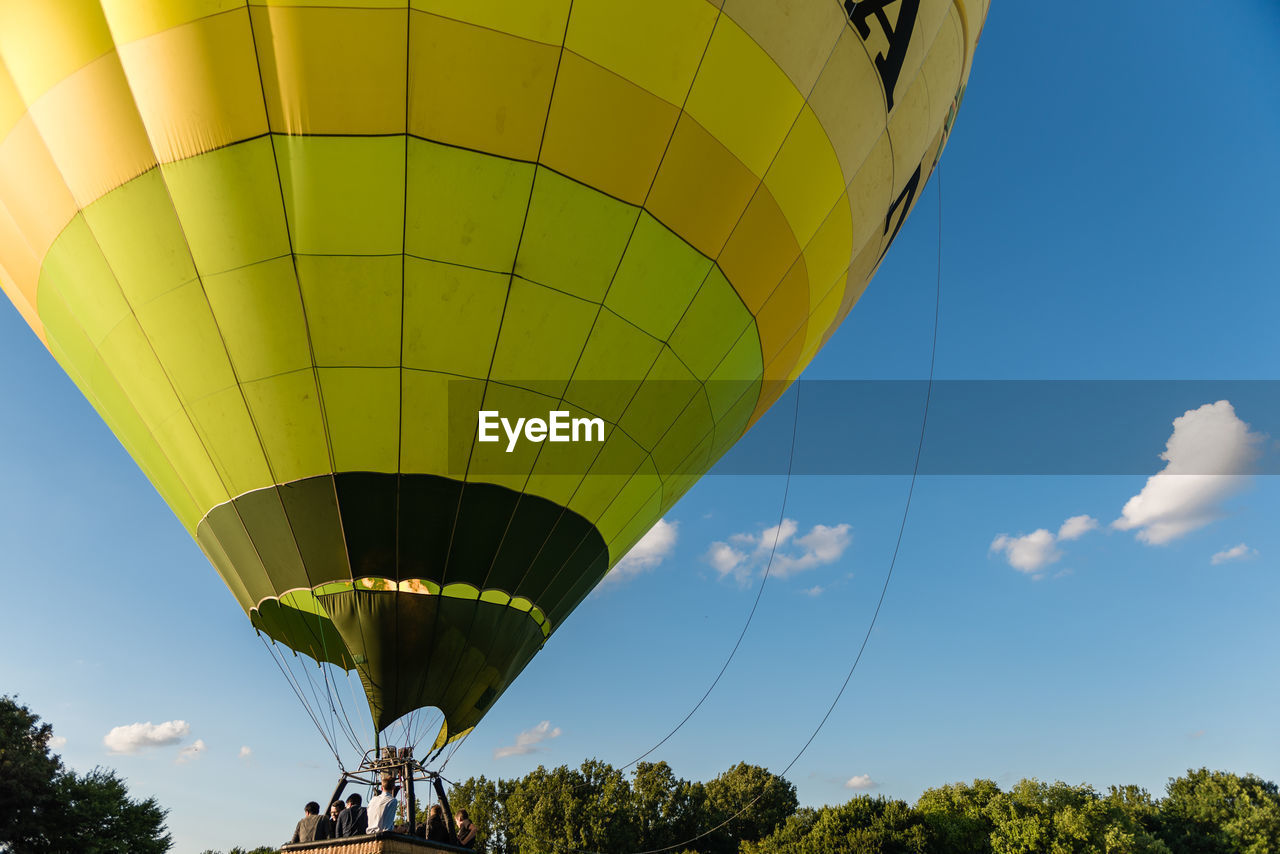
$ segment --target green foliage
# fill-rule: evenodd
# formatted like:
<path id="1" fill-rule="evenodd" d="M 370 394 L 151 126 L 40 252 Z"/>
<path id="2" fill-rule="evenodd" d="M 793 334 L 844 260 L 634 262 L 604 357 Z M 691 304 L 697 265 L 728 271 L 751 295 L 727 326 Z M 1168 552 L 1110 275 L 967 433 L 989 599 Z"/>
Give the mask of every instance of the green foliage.
<path id="1" fill-rule="evenodd" d="M 1188 772 L 1187 776 L 1171 780 L 1159 809 L 1163 834 L 1174 854 L 1270 854 L 1280 851 L 1280 796 L 1275 783 L 1263 780 L 1251 774 L 1243 776 L 1202 768 Z"/>
<path id="2" fill-rule="evenodd" d="M 0 697 L 0 849 L 17 854 L 160 854 L 169 850 L 173 842 L 163 826 L 166 812 L 151 798 L 137 802 L 129 797 L 126 786 L 113 771 L 97 768 L 83 775 L 64 769 L 60 759 L 49 751 L 50 727 L 11 697 Z"/>

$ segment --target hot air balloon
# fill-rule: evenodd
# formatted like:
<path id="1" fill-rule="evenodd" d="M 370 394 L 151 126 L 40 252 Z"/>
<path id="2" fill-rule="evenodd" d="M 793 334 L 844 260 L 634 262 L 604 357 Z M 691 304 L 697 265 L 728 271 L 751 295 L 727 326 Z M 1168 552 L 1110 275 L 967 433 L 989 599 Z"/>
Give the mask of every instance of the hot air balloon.
<path id="1" fill-rule="evenodd" d="M 161 493 L 260 633 L 321 663 L 359 674 L 375 733 L 423 706 L 442 712 L 437 747 L 468 733 L 586 594 L 797 377 L 858 300 L 940 157 L 964 91 L 987 0 L 318 0 L 8 0 L 0 4 L 0 287 Z M 480 412 L 561 412 L 604 429 L 588 443 L 481 442 Z"/>

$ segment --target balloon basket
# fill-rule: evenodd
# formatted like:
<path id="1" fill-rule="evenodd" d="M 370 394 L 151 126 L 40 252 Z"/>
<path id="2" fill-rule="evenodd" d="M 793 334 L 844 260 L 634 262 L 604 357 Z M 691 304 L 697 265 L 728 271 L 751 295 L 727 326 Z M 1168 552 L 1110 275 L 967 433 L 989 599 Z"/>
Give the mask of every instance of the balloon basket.
<path id="1" fill-rule="evenodd" d="M 382 833 L 282 846 L 281 851 L 290 854 L 297 852 L 318 852 L 318 854 L 420 854 L 433 851 L 446 852 L 470 852 L 474 850 L 441 842 L 428 841 L 418 837 L 395 833 Z"/>

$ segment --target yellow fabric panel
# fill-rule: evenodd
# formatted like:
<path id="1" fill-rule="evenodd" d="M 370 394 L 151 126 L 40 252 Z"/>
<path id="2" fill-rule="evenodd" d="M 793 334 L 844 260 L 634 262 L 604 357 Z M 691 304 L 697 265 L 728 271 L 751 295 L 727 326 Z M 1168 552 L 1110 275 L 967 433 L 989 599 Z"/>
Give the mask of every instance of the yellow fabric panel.
<path id="1" fill-rule="evenodd" d="M 802 110 L 764 179 L 764 183 L 776 200 L 800 245 L 805 245 L 816 232 L 836 201 L 843 193 L 845 184 L 839 163 L 825 133 L 812 110 L 806 106 Z"/>
<path id="2" fill-rule="evenodd" d="M 852 242 L 853 247 L 861 247 L 870 240 L 879 240 L 884 230 L 885 216 L 894 197 L 892 193 L 894 176 L 892 153 L 892 144 L 887 134 L 882 134 L 861 168 L 854 177 L 847 190 L 853 225 Z"/>
<path id="3" fill-rule="evenodd" d="M 810 311 L 815 310 L 839 276 L 845 272 L 852 258 L 852 245 L 850 237 L 852 229 L 851 214 L 847 198 L 843 196 L 837 200 L 823 224 L 805 247 L 803 253 L 810 280 Z"/>
<path id="4" fill-rule="evenodd" d="M 136 317 L 181 400 L 186 404 L 236 385 L 236 378 L 222 343 L 221 334 L 199 282 L 191 282 L 136 308 Z"/>
<path id="5" fill-rule="evenodd" d="M 645 452 L 622 430 L 612 429 L 607 432 L 605 445 L 591 470 L 568 502 L 569 509 L 589 519 L 599 514 L 626 486 L 635 472 L 642 470 L 648 473 L 655 473 L 652 464 Z"/>
<path id="6" fill-rule="evenodd" d="M 563 174 L 583 182 L 603 192 L 633 204 L 641 204 L 646 197 L 680 113 L 678 109 L 650 92 L 568 51 L 561 60 L 540 161 Z"/>
<path id="7" fill-rule="evenodd" d="M 482 378 L 487 376 L 500 325 L 510 280 L 509 275 L 407 257 L 405 261 L 403 363 L 406 367 L 433 370 L 465 377 Z"/>
<path id="8" fill-rule="evenodd" d="M 393 367 L 401 364 L 401 308 L 404 296 L 401 256 L 332 256 L 296 256 L 295 261 L 315 364 L 321 366 Z"/>
<path id="9" fill-rule="evenodd" d="M 426 371 L 401 370 L 401 389 L 402 399 L 400 428 L 402 439 L 400 455 L 400 472 L 443 474 L 457 478 L 465 473 L 464 468 L 453 469 L 450 464 L 448 406 L 455 403 L 472 414 L 480 409 L 485 386 L 483 382 L 463 381 L 448 375 Z M 459 462 L 465 465 L 465 458 Z"/>
<path id="10" fill-rule="evenodd" d="M 646 462 L 645 470 L 635 476 L 602 513 L 592 513 L 589 517 L 606 543 L 612 543 L 621 536 L 631 521 L 639 516 L 655 519 L 659 517 L 662 492 L 661 480 L 656 473 L 648 475 L 647 470 L 653 468 L 652 462 Z"/>
<path id="11" fill-rule="evenodd" d="M 40 272 L 40 290 L 42 297 L 46 289 L 53 289 L 63 299 L 78 324 L 95 347 L 100 346 L 106 337 L 124 320 L 132 320 L 130 309 L 108 264 L 82 214 L 77 214 L 45 258 Z"/>
<path id="12" fill-rule="evenodd" d="M 111 372 L 121 389 L 125 393 L 147 429 L 154 433 L 159 426 L 181 410 L 181 403 L 136 319 L 129 315 L 103 339 L 98 349 L 104 365 Z"/>
<path id="13" fill-rule="evenodd" d="M 399 467 L 400 421 L 400 368 L 320 368 L 318 372 L 326 416 L 326 422 L 335 470 L 395 473 Z"/>
<path id="14" fill-rule="evenodd" d="M 58 235 L 75 214 L 77 206 L 30 115 L 22 118 L 8 136 L 0 142 L 0 194 L 19 234 L 36 259 L 42 259 Z M 6 255 L 6 263 L 29 302 L 36 303 L 35 281 L 26 281 L 17 262 L 11 266 Z"/>
<path id="15" fill-rule="evenodd" d="M 781 282 L 800 252 L 800 247 L 791 231 L 784 214 L 767 188 L 761 185 L 719 257 L 717 262 L 752 314 L 757 314 L 775 288 Z M 803 302 L 807 310 L 808 297 L 806 292 Z"/>
<path id="16" fill-rule="evenodd" d="M 758 180 L 732 153 L 688 115 L 682 114 L 645 206 L 657 219 L 708 257 L 717 258 L 758 185 Z"/>
<path id="17" fill-rule="evenodd" d="M 112 50 L 112 35 L 98 3 L 87 0 L 11 0 L 0 5 L 0 49 L 9 72 L 27 104 L 33 104 L 58 82 Z M 32 38 L 35 33 L 59 33 L 59 38 Z"/>
<path id="18" fill-rule="evenodd" d="M 328 448 L 314 372 L 311 368 L 241 384 L 253 420 L 266 452 L 275 482 L 284 483 L 333 471 Z"/>
<path id="19" fill-rule="evenodd" d="M 409 132 L 416 136 L 520 160 L 536 161 L 560 53 L 558 48 L 432 15 L 414 16 L 410 49 L 409 106 Z M 502 5 L 511 10 L 518 9 L 518 4 Z"/>
<path id="20" fill-rule="evenodd" d="M 963 62 L 961 29 L 957 15 L 953 10 L 944 23 L 922 66 L 922 75 L 927 85 L 930 105 L 929 128 L 934 131 L 945 124 L 960 88 Z"/>
<path id="21" fill-rule="evenodd" d="M 923 77 L 916 77 L 905 90 L 903 83 L 899 82 L 897 102 L 888 122 L 887 132 L 891 140 L 894 160 L 892 198 L 896 199 L 919 166 L 934 133 L 929 124 L 930 101 L 928 88 Z"/>
<path id="22" fill-rule="evenodd" d="M 31 113 L 66 184 L 79 205 L 83 207 L 155 165 L 155 160 L 146 131 L 139 117 L 118 56 L 112 51 L 60 82 L 31 107 Z"/>
<path id="23" fill-rule="evenodd" d="M 688 93 L 717 16 L 716 10 L 702 0 L 648 0 L 632 3 L 620 3 L 615 0 L 575 0 L 565 43 L 566 48 L 632 82 L 673 105 L 681 105 Z"/>
<path id="24" fill-rule="evenodd" d="M 832 282 L 825 294 L 814 308 L 806 323 L 804 345 L 800 356 L 787 378 L 788 382 L 796 380 L 826 340 L 826 334 L 836 319 L 843 297 L 845 275 L 841 275 L 838 279 Z"/>
<path id="25" fill-rule="evenodd" d="M 36 310 L 39 273 L 39 260 L 32 251 L 6 207 L 0 203 L 0 286 L 40 338 L 45 341 L 43 323 L 39 320 Z"/>
<path id="26" fill-rule="evenodd" d="M 810 93 L 830 52 L 846 25 L 847 19 L 842 10 L 842 3 L 831 0 L 739 0 L 730 4 L 725 14 L 734 19 L 751 38 L 758 43 L 783 70 L 801 93 Z"/>
<path id="27" fill-rule="evenodd" d="M 119 47 L 119 56 L 156 157 L 163 163 L 179 160 L 267 132 L 267 121 L 248 11 L 242 8 L 206 18 Z"/>
<path id="28" fill-rule="evenodd" d="M 242 391 L 236 386 L 189 403 L 187 408 L 194 426 L 204 443 L 230 494 L 239 495 L 269 485 L 274 482 Z"/>
<path id="29" fill-rule="evenodd" d="M 557 47 L 563 43 L 566 20 L 573 0 L 549 0 L 537 3 L 523 3 L 510 0 L 411 0 L 410 4 L 413 9 L 472 24 L 501 33 L 506 33 Z"/>
<path id="30" fill-rule="evenodd" d="M 185 412 L 178 411 L 152 432 L 155 439 L 175 471 L 179 472 L 194 502 L 205 511 L 230 499 L 230 494 L 202 441 Z"/>
<path id="31" fill-rule="evenodd" d="M 856 33 L 850 29 L 841 38 L 810 96 L 808 104 L 815 112 L 833 146 L 847 182 L 852 180 L 883 133 L 886 115 L 881 82 L 876 69 Z M 857 104 L 859 109 L 850 109 L 849 104 Z"/>
<path id="32" fill-rule="evenodd" d="M 118 49 L 123 54 L 122 46 L 154 34 L 230 10 L 245 10 L 245 0 L 99 0 Z"/>
<path id="33" fill-rule="evenodd" d="M 330 8 L 253 7 L 250 12 L 271 130 L 293 134 L 381 134 L 404 133 L 405 125 L 407 15 L 401 9 L 365 10 Z"/>
<path id="34" fill-rule="evenodd" d="M 281 258 L 204 278 L 204 287 L 240 383 L 312 367 L 305 318 L 295 271 L 290 258 Z"/>
<path id="35" fill-rule="evenodd" d="M 4 64 L 0 61 L 0 140 L 11 130 L 26 111 L 26 105 L 15 85 Z"/>
<path id="36" fill-rule="evenodd" d="M 803 97 L 773 60 L 736 24 L 723 15 L 718 21 L 687 102 L 686 111 L 729 149 L 758 177 L 764 174 L 801 108 Z"/>
<path id="37" fill-rule="evenodd" d="M 867 243 L 856 256 L 850 267 L 847 282 L 835 323 L 828 333 L 827 338 L 844 319 L 865 290 L 867 285 L 878 266 L 882 256 L 883 239 L 877 238 Z"/>
<path id="38" fill-rule="evenodd" d="M 796 334 L 801 334 L 810 312 L 809 280 L 802 257 L 796 262 L 756 316 L 756 322 L 760 337 L 761 359 L 766 368 L 765 379 L 775 378 L 791 369 L 789 364 L 784 370 L 774 367 L 774 374 L 770 375 L 769 368 L 787 348 Z"/>

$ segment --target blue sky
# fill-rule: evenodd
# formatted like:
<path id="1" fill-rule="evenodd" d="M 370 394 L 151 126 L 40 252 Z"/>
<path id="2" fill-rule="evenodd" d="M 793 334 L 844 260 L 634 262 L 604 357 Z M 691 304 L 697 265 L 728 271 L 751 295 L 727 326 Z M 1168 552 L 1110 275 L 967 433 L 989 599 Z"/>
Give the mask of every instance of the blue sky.
<path id="1" fill-rule="evenodd" d="M 1139 784 L 1159 793 L 1167 778 L 1202 765 L 1280 779 L 1277 611 L 1280 493 L 1272 476 L 1203 483 L 1189 500 L 1204 517 L 1160 529 L 1160 509 L 1178 498 L 1143 475 L 921 477 L 887 598 L 863 660 L 821 735 L 788 773 L 806 804 L 841 802 L 859 790 L 913 799 L 926 787 L 975 777 Z M 1069 15 L 1054 5 L 1002 2 L 992 8 L 957 127 L 943 160 L 943 281 L 936 375 L 941 379 L 1280 379 L 1275 261 L 1280 124 L 1280 9 L 1267 0 L 1244 0 L 1192 14 L 1152 2 L 1118 4 L 1102 16 Z M 15 693 L 54 726 L 72 767 L 110 766 L 168 807 L 179 854 L 284 840 L 305 800 L 324 798 L 336 777 L 334 761 L 216 574 L 93 412 L 6 303 L 0 318 L 0 531 L 5 589 L 0 692 Z M 741 759 L 782 770 L 802 747 L 844 679 L 885 579 L 909 484 L 907 476 L 796 476 L 783 511 L 784 477 L 707 476 L 666 519 L 671 527 L 648 563 L 586 599 L 449 763 L 445 776 L 521 775 L 537 765 L 575 764 L 594 756 L 620 766 L 649 748 L 682 718 L 715 676 L 743 625 L 761 580 L 754 542 L 784 514 L 797 530 L 782 547 L 786 577 L 770 577 L 748 634 L 720 684 L 694 718 L 656 753 L 685 778 L 708 779 Z M 939 202 L 934 178 L 862 302 L 805 376 L 816 379 L 920 379 L 929 375 Z M 1231 417 L 1182 423 L 1204 427 L 1200 451 L 1255 447 L 1259 463 L 1275 453 L 1275 435 L 1251 445 L 1231 426 L 1267 420 L 1240 403 Z M 186 721 L 176 743 L 112 755 L 102 739 L 117 726 Z M 1217 399 L 1194 399 L 1149 416 L 1151 472 L 1179 417 Z M 1148 515 L 1131 531 L 1111 526 L 1146 487 Z M 1099 523 L 1073 539 L 1059 526 L 1082 515 Z M 1238 557 L 1212 559 L 1244 543 Z"/>

